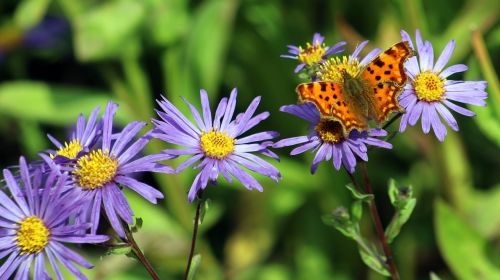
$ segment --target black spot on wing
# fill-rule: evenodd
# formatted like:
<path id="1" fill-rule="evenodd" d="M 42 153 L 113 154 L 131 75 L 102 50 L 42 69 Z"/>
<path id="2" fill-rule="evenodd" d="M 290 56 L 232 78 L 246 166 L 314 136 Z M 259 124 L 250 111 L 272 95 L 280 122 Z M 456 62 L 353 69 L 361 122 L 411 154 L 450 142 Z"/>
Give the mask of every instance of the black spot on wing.
<path id="1" fill-rule="evenodd" d="M 377 58 L 374 62 L 375 65 L 379 67 L 382 67 L 386 64 L 378 58 L 378 60 Z"/>
<path id="2" fill-rule="evenodd" d="M 324 91 L 322 92 L 326 91 L 326 85 L 327 87 L 326 83 L 321 83 L 321 91 Z"/>

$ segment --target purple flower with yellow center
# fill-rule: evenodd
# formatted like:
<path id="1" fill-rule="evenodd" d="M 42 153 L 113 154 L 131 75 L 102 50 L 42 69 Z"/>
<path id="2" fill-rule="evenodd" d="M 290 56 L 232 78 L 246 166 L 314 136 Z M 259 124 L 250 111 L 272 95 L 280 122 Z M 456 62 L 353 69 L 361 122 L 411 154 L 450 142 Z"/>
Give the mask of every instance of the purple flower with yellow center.
<path id="1" fill-rule="evenodd" d="M 148 184 L 139 181 L 130 176 L 138 172 L 154 172 L 173 173 L 173 168 L 156 162 L 172 158 L 172 156 L 164 154 L 157 154 L 147 155 L 142 157 L 138 156 L 145 146 L 151 140 L 151 134 L 147 133 L 134 142 L 134 138 L 147 123 L 135 121 L 130 123 L 120 132 L 112 135 L 113 118 L 118 106 L 110 101 L 102 119 L 102 138 L 90 152 L 80 157 L 74 165 L 58 165 L 48 157 L 43 157 L 53 169 L 60 169 L 71 174 L 74 182 L 74 189 L 81 194 L 82 200 L 88 202 L 88 210 L 84 214 L 92 224 L 91 233 L 95 233 L 100 220 L 101 206 L 105 211 L 106 215 L 113 228 L 119 236 L 124 237 L 125 235 L 121 220 L 133 225 L 133 212 L 120 187 L 125 187 L 134 191 L 152 203 L 156 204 L 158 199 L 163 198 L 163 194 Z"/>
<path id="2" fill-rule="evenodd" d="M 61 264 L 79 279 L 87 279 L 74 264 L 90 269 L 94 266 L 86 261 L 81 255 L 65 246 L 64 243 L 80 244 L 85 243 L 101 243 L 107 241 L 108 237 L 104 235 L 96 235 L 83 233 L 92 225 L 88 223 L 68 222 L 70 217 L 76 214 L 79 209 L 79 197 L 73 193 L 64 192 L 68 180 L 62 175 L 55 171 L 47 173 L 37 170 L 30 172 L 24 158 L 20 158 L 20 178 L 18 182 L 9 170 L 5 169 L 3 173 L 5 182 L 10 193 L 10 197 L 0 190 L 0 258 L 6 258 L 0 268 L 0 279 L 12 279 L 16 270 L 15 279 L 29 279 L 31 267 L 35 267 L 32 274 L 34 279 L 50 279 L 45 263 L 48 261 L 58 279 L 63 279 L 59 264 Z"/>
<path id="3" fill-rule="evenodd" d="M 320 114 L 316 107 L 311 103 L 306 103 L 299 105 L 289 105 L 280 107 L 280 111 L 288 113 L 308 121 L 310 124 L 309 129 L 313 131 L 305 136 L 299 136 L 280 140 L 273 145 L 274 149 L 289 146 L 300 145 L 292 150 L 290 154 L 295 155 L 300 154 L 312 149 L 316 153 L 311 166 L 311 173 L 314 174 L 320 162 L 332 159 L 333 165 L 338 171 L 342 165 L 352 174 L 355 170 L 357 159 L 368 161 L 367 149 L 367 145 L 389 149 L 393 148 L 391 144 L 375 137 L 385 137 L 388 133 L 382 129 L 371 129 L 361 132 L 354 130 L 349 134 L 348 138 L 344 138 L 342 128 L 340 123 L 333 120 L 321 118 Z"/>
<path id="4" fill-rule="evenodd" d="M 444 68 L 451 56 L 455 47 L 455 41 L 451 40 L 446 46 L 434 65 L 434 51 L 431 43 L 427 41 L 423 42 L 419 30 L 416 30 L 416 43 L 418 54 L 418 59 L 414 57 L 409 58 L 405 65 L 409 80 L 403 92 L 399 97 L 399 103 L 406 111 L 401 120 L 399 131 L 404 132 L 408 124 L 411 126 L 415 125 L 421 116 L 422 129 L 425 134 L 429 133 L 431 126 L 437 138 L 441 141 L 443 141 L 447 133 L 446 127 L 442 124 L 441 117 L 453 130 L 458 131 L 459 127 L 455 119 L 449 109 L 466 116 L 474 116 L 475 113 L 465 108 L 458 106 L 453 102 L 458 102 L 480 106 L 486 106 L 484 99 L 488 98 L 485 89 L 487 85 L 487 81 L 459 81 L 446 79 L 452 74 L 466 71 L 469 68 L 463 64 L 457 64 Z M 413 45 L 409 35 L 406 31 L 402 30 L 401 33 L 403 40 L 408 41 L 413 49 Z"/>
<path id="5" fill-rule="evenodd" d="M 213 120 L 207 93 L 204 89 L 200 91 L 202 110 L 202 116 L 192 104 L 185 100 L 188 105 L 195 120 L 194 124 L 185 116 L 166 98 L 158 102 L 163 111 L 156 111 L 162 120 L 152 120 L 157 129 L 153 136 L 166 142 L 183 146 L 187 148 L 165 150 L 164 153 L 174 156 L 188 155 L 192 156 L 177 167 L 176 171 L 179 172 L 191 165 L 198 163 L 196 167 L 201 169 L 195 178 L 188 194 L 188 200 L 192 202 L 199 191 L 205 189 L 209 181 L 216 182 L 220 173 L 230 182 L 232 182 L 231 174 L 247 188 L 263 191 L 261 184 L 246 171 L 242 167 L 271 178 L 276 181 L 282 176 L 275 167 L 253 153 L 257 153 L 276 158 L 278 157 L 268 149 L 269 143 L 264 141 L 277 137 L 278 133 L 271 131 L 261 132 L 238 138 L 244 133 L 254 127 L 269 116 L 268 111 L 253 116 L 260 101 L 260 97 L 255 98 L 245 112 L 238 115 L 235 120 L 232 120 L 236 104 L 237 90 L 233 89 L 229 98 L 223 98 L 218 105 Z"/>
<path id="6" fill-rule="evenodd" d="M 295 68 L 294 72 L 297 73 L 302 70 L 306 66 L 317 65 L 321 63 L 330 55 L 338 53 L 344 51 L 343 46 L 347 43 L 342 41 L 331 47 L 327 46 L 323 43 L 324 37 L 319 33 L 315 33 L 311 44 L 309 41 L 304 49 L 300 46 L 288 45 L 289 50 L 287 55 L 281 55 L 280 57 L 295 59 L 300 61 L 300 64 Z"/>
<path id="7" fill-rule="evenodd" d="M 89 150 L 97 141 L 101 135 L 102 131 L 102 122 L 98 122 L 97 119 L 100 108 L 100 106 L 93 110 L 87 122 L 83 113 L 78 118 L 74 132 L 71 134 L 69 142 L 65 142 L 64 145 L 49 134 L 48 137 L 53 144 L 57 146 L 57 151 L 51 151 L 50 154 L 51 158 L 55 158 L 56 161 L 65 162 L 75 160 L 84 154 L 89 152 Z"/>

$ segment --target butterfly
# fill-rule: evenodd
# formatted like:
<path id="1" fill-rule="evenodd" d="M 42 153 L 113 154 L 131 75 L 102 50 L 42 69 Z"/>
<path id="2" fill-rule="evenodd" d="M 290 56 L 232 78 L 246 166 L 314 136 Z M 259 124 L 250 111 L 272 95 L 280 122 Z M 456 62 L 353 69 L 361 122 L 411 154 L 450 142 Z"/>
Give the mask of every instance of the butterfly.
<path id="1" fill-rule="evenodd" d="M 391 112 L 405 112 L 398 102 L 398 96 L 401 92 L 408 79 L 404 69 L 404 62 L 413 55 L 413 51 L 408 42 L 404 41 L 396 44 L 376 57 L 356 74 L 352 76 L 344 70 L 341 72 L 342 82 L 326 81 L 320 81 L 299 84 L 296 89 L 300 103 L 312 102 L 318 109 L 322 118 L 338 121 L 342 125 L 344 137 L 347 137 L 352 130 L 364 131 L 368 129 L 368 121 L 373 120 L 379 125 L 385 121 Z"/>

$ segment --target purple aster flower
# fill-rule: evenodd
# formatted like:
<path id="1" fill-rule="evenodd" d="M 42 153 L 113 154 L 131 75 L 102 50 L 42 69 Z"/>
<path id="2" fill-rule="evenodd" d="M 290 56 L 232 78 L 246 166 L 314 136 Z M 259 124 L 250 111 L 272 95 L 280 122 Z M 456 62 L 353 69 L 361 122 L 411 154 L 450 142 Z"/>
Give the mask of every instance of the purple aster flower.
<path id="1" fill-rule="evenodd" d="M 153 136 L 166 142 L 184 146 L 187 148 L 165 150 L 164 153 L 174 156 L 190 155 L 189 159 L 182 163 L 175 171 L 179 172 L 198 161 L 196 168 L 202 169 L 194 179 L 187 198 L 191 203 L 199 191 L 205 189 L 209 180 L 215 183 L 220 173 L 229 181 L 232 182 L 231 174 L 247 188 L 263 191 L 262 187 L 258 181 L 245 171 L 242 167 L 269 177 L 276 181 L 282 176 L 275 167 L 254 154 L 259 153 L 276 158 L 278 157 L 267 148 L 270 144 L 266 142 L 262 142 L 276 137 L 279 133 L 271 131 L 260 132 L 240 138 L 238 137 L 252 128 L 270 115 L 266 111 L 253 117 L 261 98 L 256 97 L 245 112 L 238 115 L 235 120 L 232 120 L 236 104 L 237 90 L 233 89 L 229 98 L 223 98 L 218 105 L 213 119 L 206 90 L 200 90 L 202 109 L 202 116 L 192 104 L 185 100 L 188 105 L 195 120 L 195 125 L 190 121 L 166 98 L 158 102 L 163 111 L 156 111 L 162 120 L 152 120 L 158 130 Z"/>
<path id="2" fill-rule="evenodd" d="M 316 65 L 321 63 L 330 55 L 338 53 L 344 51 L 343 45 L 346 45 L 346 42 L 342 41 L 338 43 L 331 47 L 327 46 L 323 43 L 324 37 L 319 33 L 315 33 L 311 44 L 309 41 L 304 49 L 300 46 L 288 45 L 289 50 L 287 55 L 281 55 L 280 57 L 295 59 L 300 61 L 300 64 L 295 68 L 294 72 L 297 73 L 301 70 L 306 66 Z"/>
<path id="3" fill-rule="evenodd" d="M 399 103 L 406 111 L 401 120 L 399 129 L 402 133 L 406 128 L 408 124 L 412 126 L 416 124 L 420 117 L 422 125 L 423 132 L 427 134 L 432 127 L 437 138 L 441 141 L 443 141 L 447 133 L 446 127 L 442 124 L 440 117 L 454 130 L 458 131 L 458 124 L 449 109 L 466 116 L 475 116 L 474 112 L 459 106 L 451 101 L 480 106 L 486 106 L 484 99 L 488 98 L 485 89 L 487 85 L 487 81 L 459 81 L 446 79 L 452 74 L 465 71 L 469 68 L 463 64 L 457 64 L 444 68 L 450 58 L 455 46 L 455 41 L 451 40 L 446 46 L 434 65 L 434 51 L 431 43 L 427 41 L 423 42 L 419 30 L 416 30 L 416 42 L 418 54 L 418 58 L 412 57 L 406 62 L 405 67 L 409 78 L 409 82 L 405 87 L 403 92 L 399 97 Z M 414 48 L 409 34 L 402 29 L 401 33 L 403 40 L 408 41 L 411 47 Z"/>
<path id="4" fill-rule="evenodd" d="M 152 203 L 157 203 L 157 199 L 163 198 L 163 194 L 148 184 L 138 181 L 130 176 L 138 172 L 154 172 L 173 173 L 173 169 L 168 166 L 162 165 L 156 162 L 172 158 L 172 156 L 164 154 L 156 154 L 140 157 L 139 154 L 152 137 L 149 132 L 133 143 L 133 139 L 147 123 L 135 121 L 128 124 L 121 132 L 112 135 L 113 117 L 118 106 L 110 101 L 102 119 L 102 138 L 88 154 L 82 156 L 72 165 L 58 165 L 47 156 L 42 155 L 53 169 L 60 169 L 71 174 L 74 182 L 74 190 L 81 193 L 82 201 L 88 201 L 88 208 L 84 216 L 92 223 L 91 233 L 95 233 L 98 225 L 102 206 L 113 228 L 121 238 L 125 236 L 121 220 L 133 225 L 133 212 L 122 191 L 120 186 L 126 187 L 136 192 Z"/>
<path id="5" fill-rule="evenodd" d="M 29 279 L 31 267 L 35 267 L 32 275 L 34 279 L 50 279 L 45 263 L 47 258 L 54 272 L 59 279 L 64 279 L 57 263 L 60 263 L 79 279 L 87 279 L 74 264 L 91 269 L 93 265 L 86 261 L 81 255 L 65 246 L 63 243 L 101 243 L 107 241 L 108 237 L 104 235 L 94 235 L 84 233 L 91 225 L 87 223 L 69 223 L 69 217 L 79 210 L 78 196 L 62 191 L 68 181 L 65 176 L 54 171 L 49 174 L 44 174 L 39 170 L 30 173 L 25 160 L 21 156 L 20 163 L 20 181 L 15 180 L 13 175 L 8 169 L 3 171 L 5 181 L 11 196 L 0 190 L 0 258 L 6 258 L 0 268 L 0 279 L 13 279 L 13 274 L 17 271 L 15 279 Z"/>
<path id="6" fill-rule="evenodd" d="M 88 153 L 90 148 L 97 142 L 102 133 L 102 121 L 98 122 L 97 119 L 100 107 L 96 107 L 92 112 L 87 122 L 84 115 L 81 113 L 77 120 L 76 126 L 70 137 L 69 141 L 62 144 L 56 139 L 49 134 L 47 135 L 51 142 L 57 147 L 57 151 L 49 151 L 51 157 L 60 162 L 66 162 L 77 159 L 84 154 Z"/>
<path id="7" fill-rule="evenodd" d="M 360 72 L 365 69 L 368 64 L 372 61 L 381 53 L 382 49 L 376 48 L 372 50 L 363 58 L 359 56 L 359 55 L 363 48 L 367 45 L 369 41 L 367 39 L 357 46 L 351 55 L 347 56 L 338 57 L 332 58 L 328 60 L 321 64 L 317 73 L 317 80 L 326 81 L 332 81 L 337 82 L 343 84 L 343 77 L 342 73 L 345 71 L 352 77 L 357 77 Z"/>
<path id="8" fill-rule="evenodd" d="M 342 163 L 348 172 L 353 173 L 355 169 L 357 158 L 368 162 L 367 145 L 389 149 L 393 148 L 391 144 L 382 140 L 375 138 L 386 136 L 387 132 L 382 129 L 371 129 L 361 132 L 354 130 L 350 133 L 348 139 L 344 138 L 342 128 L 339 122 L 327 119 L 322 119 L 319 112 L 312 103 L 305 103 L 300 105 L 292 105 L 282 106 L 280 110 L 301 118 L 310 123 L 309 129 L 313 131 L 308 135 L 283 139 L 277 142 L 272 147 L 279 148 L 296 145 L 300 145 L 291 151 L 291 155 L 297 155 L 312 149 L 316 153 L 311 166 L 311 173 L 314 174 L 320 162 L 332 160 L 335 169 L 339 170 Z"/>

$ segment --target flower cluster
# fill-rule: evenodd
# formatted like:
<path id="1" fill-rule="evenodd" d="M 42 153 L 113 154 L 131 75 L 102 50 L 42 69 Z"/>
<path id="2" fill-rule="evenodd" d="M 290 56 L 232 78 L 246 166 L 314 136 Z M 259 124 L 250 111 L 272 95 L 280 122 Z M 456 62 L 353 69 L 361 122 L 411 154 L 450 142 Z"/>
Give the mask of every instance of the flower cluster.
<path id="1" fill-rule="evenodd" d="M 157 110 L 160 120 L 152 120 L 155 128 L 140 135 L 147 123 L 134 121 L 119 130 L 114 126 L 114 116 L 118 108 L 117 104 L 109 101 L 102 117 L 99 119 L 99 107 L 92 111 L 87 120 L 83 114 L 78 117 L 74 131 L 66 141 L 58 141 L 55 137 L 47 135 L 56 148 L 40 154 L 42 161 L 36 161 L 29 164 L 21 157 L 18 173 L 4 169 L 4 179 L 8 192 L 0 192 L 0 258 L 8 257 L 0 268 L 0 279 L 7 279 L 15 274 L 16 279 L 27 279 L 31 273 L 38 279 L 49 279 L 51 274 L 44 265 L 47 258 L 53 273 L 62 280 L 59 262 L 79 279 L 87 279 L 74 264 L 87 268 L 93 267 L 81 255 L 63 245 L 63 243 L 101 243 L 107 241 L 109 236 L 96 234 L 102 215 L 120 238 L 125 239 L 128 226 L 134 223 L 132 210 L 123 192 L 124 187 L 134 191 L 153 204 L 164 195 L 152 186 L 138 180 L 134 175 L 139 172 L 160 172 L 166 174 L 180 172 L 191 165 L 201 169 L 194 181 L 187 197 L 191 203 L 210 182 L 215 183 L 220 174 L 230 182 L 235 178 L 247 188 L 262 191 L 264 187 L 247 171 L 253 171 L 278 181 L 282 176 L 275 167 L 261 158 L 258 154 L 277 159 L 277 155 L 270 151 L 270 140 L 278 136 L 278 132 L 268 131 L 241 136 L 270 116 L 268 112 L 255 114 L 260 98 L 255 98 L 245 112 L 235 115 L 237 92 L 234 88 L 229 98 L 222 98 L 213 116 L 211 111 L 207 92 L 201 89 L 202 114 L 192 105 L 186 101 L 195 120 L 194 124 L 185 116 L 165 97 L 157 102 L 163 110 Z M 144 154 L 144 147 L 154 138 L 185 147 L 169 149 L 153 154 Z M 159 162 L 188 154 L 192 156 L 175 169 Z M 31 262 L 34 262 L 34 271 L 30 272 Z"/>
<path id="2" fill-rule="evenodd" d="M 134 140 L 146 123 L 142 122 L 131 122 L 120 131 L 113 133 L 113 119 L 118 105 L 109 102 L 102 118 L 98 119 L 99 107 L 93 111 L 87 121 L 82 114 L 78 118 L 75 131 L 64 145 L 49 134 L 48 138 L 56 145 L 57 150 L 49 150 L 41 155 L 43 160 L 29 164 L 21 156 L 18 175 L 14 175 L 10 170 L 4 170 L 4 178 L 9 192 L 0 192 L 0 203 L 2 222 L 0 221 L 1 257 L 9 256 L 0 269 L 1 279 L 7 279 L 17 270 L 16 279 L 27 279 L 30 274 L 31 262 L 35 262 L 34 273 L 36 279 L 45 279 L 50 277 L 45 267 L 45 256 L 49 261 L 53 271 L 61 280 L 62 275 L 57 265 L 58 261 L 79 279 L 87 278 L 74 266 L 73 262 L 85 268 L 92 268 L 91 264 L 75 252 L 66 247 L 61 243 L 101 243 L 109 240 L 108 236 L 96 234 L 102 207 L 113 229 L 121 237 L 125 236 L 123 222 L 133 225 L 133 212 L 120 188 L 127 187 L 153 203 L 164 197 L 158 190 L 132 177 L 135 173 L 144 171 L 172 173 L 174 169 L 156 162 L 172 158 L 166 154 L 139 156 L 151 137 L 150 131 Z"/>
<path id="3" fill-rule="evenodd" d="M 418 30 L 416 34 L 417 57 L 409 57 L 404 66 L 404 70 L 408 77 L 408 81 L 398 98 L 399 107 L 406 110 L 401 118 L 399 131 L 404 132 L 408 125 L 415 125 L 421 116 L 423 133 L 428 133 L 432 127 L 437 138 L 442 142 L 446 134 L 446 129 L 439 116 L 454 130 L 458 131 L 458 124 L 448 109 L 467 116 L 474 116 L 472 111 L 456 105 L 452 101 L 481 106 L 485 106 L 484 100 L 487 96 L 485 81 L 455 81 L 446 79 L 452 74 L 465 71 L 467 67 L 462 64 L 454 65 L 444 68 L 451 56 L 455 45 L 453 40 L 449 42 L 435 64 L 432 44 L 428 41 L 423 42 Z M 292 114 L 309 122 L 309 129 L 313 131 L 307 135 L 284 139 L 274 144 L 275 148 L 296 145 L 301 145 L 293 150 L 290 155 L 300 154 L 311 149 L 316 152 L 311 168 L 311 173 L 315 172 L 319 162 L 332 160 L 334 167 L 338 170 L 343 165 L 349 173 L 353 173 L 357 160 L 368 161 L 367 145 L 391 149 L 392 145 L 376 137 L 384 137 L 388 134 L 383 128 L 370 128 L 360 131 L 354 130 L 348 135 L 343 135 L 343 125 L 330 115 L 322 115 L 312 103 L 306 102 L 305 104 L 284 106 L 279 110 Z M 365 57 L 358 56 L 369 41 L 363 42 L 357 46 L 351 55 L 339 57 L 326 57 L 343 51 L 338 46 L 343 46 L 346 42 L 340 42 L 330 49 L 323 44 L 324 37 L 316 33 L 312 44 L 308 43 L 306 48 L 289 46 L 289 52 L 296 56 L 282 55 L 282 57 L 297 59 L 301 62 L 294 71 L 298 72 L 306 67 L 314 70 L 308 72 L 307 79 L 313 82 L 329 82 L 337 84 L 343 93 L 343 87 L 352 88 L 346 84 L 345 77 L 360 77 L 371 62 L 376 60 L 381 52 L 379 48 L 372 49 Z M 364 96 L 344 96 L 347 108 L 354 112 L 359 110 L 354 103 L 358 104 Z M 401 31 L 402 40 L 407 42 L 410 47 L 414 48 L 410 36 L 405 31 Z M 358 95 L 365 94 L 359 91 Z"/>

